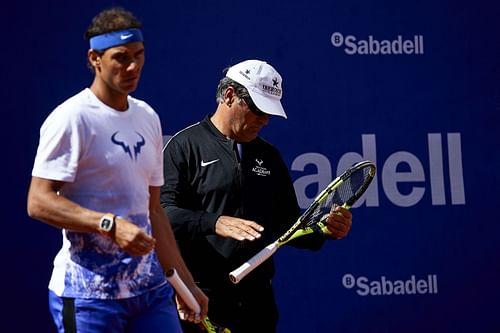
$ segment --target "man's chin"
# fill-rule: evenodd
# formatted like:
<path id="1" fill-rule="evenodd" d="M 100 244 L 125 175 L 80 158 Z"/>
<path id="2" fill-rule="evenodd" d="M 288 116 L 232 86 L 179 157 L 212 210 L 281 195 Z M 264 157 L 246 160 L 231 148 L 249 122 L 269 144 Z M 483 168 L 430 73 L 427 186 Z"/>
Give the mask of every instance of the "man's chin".
<path id="1" fill-rule="evenodd" d="M 243 143 L 252 141 L 257 138 L 258 134 L 258 133 L 250 135 L 246 135 L 243 137 L 238 137 L 237 140 L 238 142 Z"/>
<path id="2" fill-rule="evenodd" d="M 137 89 L 139 81 L 138 79 L 132 79 L 134 80 L 122 81 L 122 82 L 120 86 L 123 91 L 127 91 L 129 93 L 134 91 Z"/>

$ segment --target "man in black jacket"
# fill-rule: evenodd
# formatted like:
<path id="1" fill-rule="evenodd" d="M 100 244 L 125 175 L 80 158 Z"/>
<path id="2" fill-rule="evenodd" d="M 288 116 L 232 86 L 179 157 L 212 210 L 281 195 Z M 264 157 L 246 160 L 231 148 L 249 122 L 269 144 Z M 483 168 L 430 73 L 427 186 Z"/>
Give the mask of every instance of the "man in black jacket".
<path id="1" fill-rule="evenodd" d="M 262 127 L 268 124 L 270 116 L 287 117 L 280 102 L 282 93 L 282 78 L 274 68 L 265 62 L 257 60 L 246 60 L 229 68 L 217 87 L 217 108 L 214 114 L 181 131 L 171 138 L 164 150 L 164 166 L 165 184 L 162 189 L 161 202 L 172 222 L 172 226 L 183 257 L 198 284 L 210 299 L 209 316 L 214 322 L 231 329 L 233 333 L 252 332 L 276 332 L 278 313 L 271 283 L 274 273 L 274 263 L 272 258 L 263 263 L 237 285 L 231 284 L 227 274 L 284 233 L 299 216 L 300 211 L 288 169 L 276 147 L 257 136 Z M 348 232 L 352 223 L 352 217 L 349 211 L 340 207 L 327 220 L 331 239 L 343 238 Z M 314 234 L 299 238 L 289 244 L 300 248 L 319 249 L 327 236 Z M 185 332 L 201 332 L 194 324 L 183 323 Z"/>

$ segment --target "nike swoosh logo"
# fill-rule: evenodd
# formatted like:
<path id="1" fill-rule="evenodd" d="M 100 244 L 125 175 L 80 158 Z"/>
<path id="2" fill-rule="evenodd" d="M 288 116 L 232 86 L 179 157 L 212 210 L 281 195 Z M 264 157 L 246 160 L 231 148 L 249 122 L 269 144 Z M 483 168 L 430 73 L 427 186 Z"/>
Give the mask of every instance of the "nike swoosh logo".
<path id="1" fill-rule="evenodd" d="M 123 40 L 125 40 L 133 36 L 133 34 L 129 34 L 127 35 L 122 35 L 119 37 Z"/>
<path id="2" fill-rule="evenodd" d="M 202 160 L 201 162 L 201 166 L 204 167 L 217 162 L 219 161 L 219 159 L 215 159 L 215 160 L 208 161 L 206 162 Z"/>

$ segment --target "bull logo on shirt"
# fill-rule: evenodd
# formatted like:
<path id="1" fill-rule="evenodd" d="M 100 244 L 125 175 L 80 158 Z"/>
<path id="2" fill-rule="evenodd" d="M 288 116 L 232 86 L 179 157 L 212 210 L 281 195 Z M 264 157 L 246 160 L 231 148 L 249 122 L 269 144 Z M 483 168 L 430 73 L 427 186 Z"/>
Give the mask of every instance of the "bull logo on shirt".
<path id="1" fill-rule="evenodd" d="M 118 138 L 118 135 L 119 131 L 116 131 L 111 137 L 111 141 L 115 144 L 121 146 L 126 154 L 128 154 L 131 160 L 137 160 L 137 158 L 141 151 L 141 147 L 145 145 L 146 142 L 144 138 L 140 133 L 136 132 L 134 133 L 136 133 L 138 137 L 134 144 L 132 145 L 133 149 L 133 154 L 130 146 L 130 142 L 123 141 Z"/>
<path id="2" fill-rule="evenodd" d="M 252 170 L 256 175 L 263 176 L 269 176 L 271 173 L 272 172 L 263 166 L 264 161 L 261 159 L 255 159 L 255 161 L 257 164 L 252 169 Z"/>

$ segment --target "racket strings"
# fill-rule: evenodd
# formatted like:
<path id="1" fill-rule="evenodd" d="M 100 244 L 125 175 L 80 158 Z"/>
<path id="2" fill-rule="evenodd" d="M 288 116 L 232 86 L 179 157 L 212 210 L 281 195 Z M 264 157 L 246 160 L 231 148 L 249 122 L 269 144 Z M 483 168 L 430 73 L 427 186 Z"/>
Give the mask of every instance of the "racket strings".
<path id="1" fill-rule="evenodd" d="M 358 198 L 364 191 L 365 184 L 369 184 L 369 180 L 371 179 L 369 168 L 362 168 L 352 173 L 339 184 L 332 189 L 318 204 L 303 221 L 304 226 L 311 226 L 323 220 L 331 211 L 334 205 L 341 206 L 345 204 L 351 206 L 353 202 L 357 200 Z"/>

